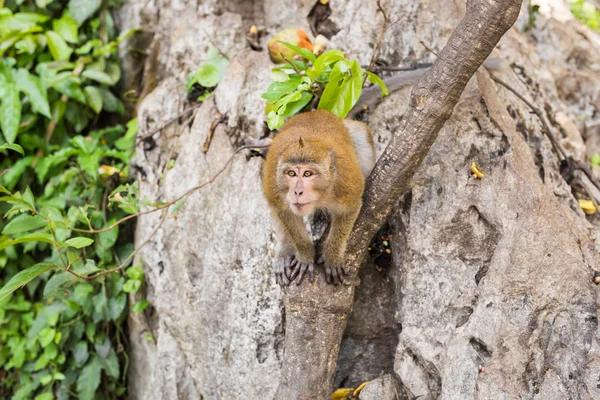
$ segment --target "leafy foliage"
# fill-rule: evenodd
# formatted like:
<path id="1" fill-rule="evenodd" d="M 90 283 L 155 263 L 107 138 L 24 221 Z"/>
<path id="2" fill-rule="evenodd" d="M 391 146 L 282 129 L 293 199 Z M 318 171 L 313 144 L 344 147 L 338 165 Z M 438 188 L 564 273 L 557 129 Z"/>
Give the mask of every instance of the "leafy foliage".
<path id="1" fill-rule="evenodd" d="M 283 125 L 285 119 L 303 110 L 316 96 L 320 96 L 317 108 L 328 110 L 343 119 L 356 103 L 361 95 L 365 76 L 372 83 L 379 85 L 384 96 L 388 94 L 387 88 L 381 79 L 376 75 L 368 71 L 364 71 L 356 60 L 347 60 L 343 52 L 339 50 L 329 50 L 317 57 L 309 50 L 292 45 L 288 43 L 280 42 L 300 55 L 304 60 L 292 60 L 286 65 L 274 68 L 271 75 L 273 82 L 262 96 L 267 102 L 266 112 L 268 116 L 268 124 L 270 129 L 276 129 Z"/>
<path id="2" fill-rule="evenodd" d="M 211 47 L 206 54 L 207 61 L 194 72 L 189 74 L 186 81 L 186 90 L 188 94 L 199 94 L 194 96 L 191 98 L 200 101 L 205 100 L 212 92 L 217 85 L 222 79 L 227 68 L 229 62 L 226 58 L 222 57 L 214 47 Z"/>
<path id="3" fill-rule="evenodd" d="M 591 3 L 585 0 L 569 0 L 570 8 L 573 15 L 585 24 L 590 28 L 596 31 L 600 31 L 600 11 Z"/>
<path id="4" fill-rule="evenodd" d="M 0 2 L 0 38 L 0 146 L 0 263 L 0 367 L 3 378 L 0 382 L 0 398 L 41 400 L 77 398 L 82 400 L 123 398 L 126 390 L 125 377 L 127 358 L 122 341 L 124 334 L 122 325 L 127 313 L 128 294 L 140 289 L 143 281 L 143 269 L 129 266 L 133 252 L 131 229 L 125 224 L 97 232 L 137 210 L 136 186 L 129 184 L 129 161 L 132 156 L 137 128 L 135 119 L 126 125 L 99 126 L 98 121 L 117 121 L 124 112 L 124 104 L 111 90 L 120 78 L 120 68 L 116 54 L 117 45 L 134 31 L 117 35 L 109 8 L 119 4 L 114 0 L 37 0 Z M 141 302 L 134 305 L 137 313 L 145 307 Z"/>

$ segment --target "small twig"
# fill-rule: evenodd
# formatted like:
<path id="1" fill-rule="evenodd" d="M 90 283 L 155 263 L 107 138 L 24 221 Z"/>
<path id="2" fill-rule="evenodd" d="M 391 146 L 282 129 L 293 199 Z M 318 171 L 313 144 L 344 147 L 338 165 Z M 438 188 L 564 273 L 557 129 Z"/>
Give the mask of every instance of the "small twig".
<path id="1" fill-rule="evenodd" d="M 594 205 L 596 209 L 597 212 L 600 212 L 600 208 L 595 197 L 591 192 L 591 191 L 583 181 L 577 178 L 576 178 L 571 181 L 571 184 L 576 184 L 580 186 L 586 193 Z"/>
<path id="2" fill-rule="evenodd" d="M 437 57 L 438 57 L 438 54 L 432 49 L 421 40 L 420 39 L 420 44 L 428 51 Z"/>
<path id="3" fill-rule="evenodd" d="M 213 135 L 215 131 L 217 126 L 223 122 L 224 122 L 224 117 L 221 113 L 217 113 L 217 119 L 212 122 L 209 128 L 208 132 L 207 137 L 201 149 L 202 153 L 206 153 L 208 150 L 212 141 Z"/>
<path id="4" fill-rule="evenodd" d="M 394 72 L 411 71 L 416 70 L 422 68 L 427 68 L 432 66 L 434 64 L 430 63 L 415 63 L 408 66 L 390 67 L 388 67 L 382 66 L 378 68 L 379 70 L 384 71 Z"/>
<path id="5" fill-rule="evenodd" d="M 287 58 L 285 56 L 283 53 L 280 53 L 280 55 L 286 62 L 290 64 L 296 73 L 301 76 L 302 74 L 300 70 Z"/>
<path id="6" fill-rule="evenodd" d="M 205 34 L 209 41 L 222 57 L 228 60 L 229 60 L 229 57 L 223 52 L 221 50 L 215 43 L 212 38 L 204 28 L 202 28 Z"/>
<path id="7" fill-rule="evenodd" d="M 531 102 L 528 100 L 515 89 L 497 77 L 493 74 L 490 74 L 493 80 L 503 86 L 515 95 L 522 101 L 531 108 L 531 109 L 538 117 L 541 121 L 544 128 L 546 134 L 551 141 L 554 146 L 566 161 L 569 157 L 564 149 L 561 144 L 557 141 L 549 124 L 542 111 L 538 108 Z"/>
<path id="8" fill-rule="evenodd" d="M 381 5 L 381 1 L 377 0 L 376 3 L 378 8 L 382 14 L 384 19 L 382 27 L 378 38 L 373 51 L 371 59 L 368 66 L 366 70 L 370 72 L 372 71 L 373 66 L 379 57 L 383 39 L 387 24 L 388 20 L 387 16 L 385 11 Z M 367 77 L 366 74 L 363 81 L 363 85 L 365 84 Z"/>
<path id="9" fill-rule="evenodd" d="M 80 229 L 67 226 L 67 229 L 83 233 L 97 233 L 106 232 L 126 221 L 139 216 L 149 214 L 164 209 L 168 208 L 194 192 L 213 182 L 216 178 L 224 172 L 237 154 L 244 150 L 254 148 L 263 148 L 270 147 L 267 145 L 259 146 L 253 145 L 248 146 L 243 146 L 237 149 L 218 172 L 206 181 L 190 189 L 185 193 L 174 200 L 152 209 L 131 214 L 119 220 L 107 227 L 100 229 Z"/>
<path id="10" fill-rule="evenodd" d="M 138 138 L 137 137 L 136 146 L 140 144 L 143 141 L 151 137 L 155 134 L 161 131 L 166 128 L 173 123 L 177 121 L 182 117 L 195 109 L 200 107 L 204 103 L 199 103 L 185 110 L 176 116 L 167 121 L 166 123 L 150 132 Z"/>
<path id="11" fill-rule="evenodd" d="M 578 160 L 574 160 L 573 162 L 573 166 L 578 169 L 582 171 L 588 178 L 593 185 L 599 190 L 600 190 L 600 180 L 593 173 L 590 167 L 587 163 Z"/>

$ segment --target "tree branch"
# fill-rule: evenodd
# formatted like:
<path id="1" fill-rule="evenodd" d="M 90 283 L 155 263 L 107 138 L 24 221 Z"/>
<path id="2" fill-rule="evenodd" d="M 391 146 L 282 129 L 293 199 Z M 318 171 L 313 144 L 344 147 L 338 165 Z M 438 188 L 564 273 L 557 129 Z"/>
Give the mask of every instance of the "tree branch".
<path id="1" fill-rule="evenodd" d="M 422 162 L 442 127 L 451 114 L 469 80 L 493 49 L 505 32 L 513 25 L 520 11 L 521 0 L 467 0 L 466 14 L 450 38 L 431 69 L 421 78 L 412 91 L 408 108 L 399 128 L 395 133 L 368 180 L 364 204 L 348 245 L 346 266 L 350 282 L 354 282 L 369 243 L 384 221 L 393 207 L 408 188 L 408 183 Z M 354 285 L 328 286 L 321 277 L 312 284 L 288 287 L 284 297 L 286 313 L 286 329 L 283 364 L 277 398 L 286 399 L 325 399 L 331 396 L 339 347 L 348 316 L 351 311 L 354 293 Z"/>

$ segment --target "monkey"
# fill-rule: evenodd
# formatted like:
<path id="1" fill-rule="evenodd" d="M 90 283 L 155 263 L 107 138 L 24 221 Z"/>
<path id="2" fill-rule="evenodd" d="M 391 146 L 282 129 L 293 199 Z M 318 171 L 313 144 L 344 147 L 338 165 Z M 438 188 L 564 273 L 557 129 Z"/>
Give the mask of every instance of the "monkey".
<path id="1" fill-rule="evenodd" d="M 300 285 L 306 272 L 313 281 L 315 264 L 324 264 L 326 281 L 333 284 L 342 283 L 345 272 L 343 265 L 347 241 L 361 208 L 365 182 L 375 163 L 375 149 L 371 130 L 363 122 L 341 119 L 327 110 L 317 110 L 297 115 L 289 119 L 274 138 L 267 154 L 262 173 L 262 188 L 272 214 L 273 223 L 278 239 L 277 259 L 275 265 L 276 282 L 283 287 L 287 286 L 297 278 Z M 325 212 L 331 222 L 317 262 L 314 246 L 305 227 L 305 222 L 317 212 Z"/>

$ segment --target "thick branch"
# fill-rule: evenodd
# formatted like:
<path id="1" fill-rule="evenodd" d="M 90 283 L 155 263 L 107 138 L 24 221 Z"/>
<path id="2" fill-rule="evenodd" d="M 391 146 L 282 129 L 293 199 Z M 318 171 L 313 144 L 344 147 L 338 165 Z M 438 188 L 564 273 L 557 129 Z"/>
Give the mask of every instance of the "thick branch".
<path id="1" fill-rule="evenodd" d="M 513 24 L 519 13 L 521 0 L 468 0 L 465 16 L 452 35 L 433 66 L 419 81 L 413 89 L 408 109 L 400 126 L 382 155 L 368 181 L 365 204 L 357 221 L 348 247 L 347 266 L 350 283 L 355 280 L 369 242 L 386 218 L 394 205 L 408 188 L 408 183 L 423 160 L 436 138 L 439 131 L 450 116 L 467 83 L 504 34 Z M 354 285 L 328 286 L 321 277 L 315 283 L 289 287 L 285 293 L 286 325 L 283 365 L 277 399 L 327 399 L 331 395 L 339 346 L 354 297 Z"/>

